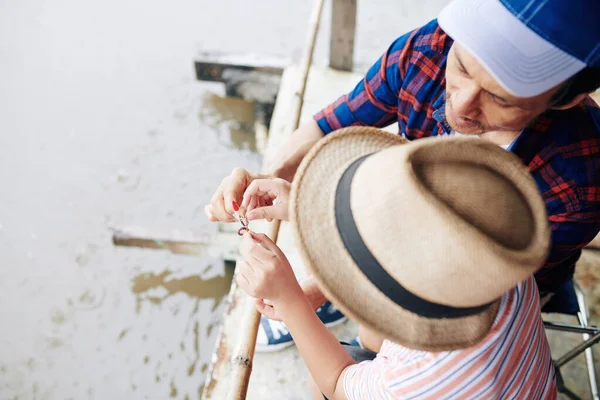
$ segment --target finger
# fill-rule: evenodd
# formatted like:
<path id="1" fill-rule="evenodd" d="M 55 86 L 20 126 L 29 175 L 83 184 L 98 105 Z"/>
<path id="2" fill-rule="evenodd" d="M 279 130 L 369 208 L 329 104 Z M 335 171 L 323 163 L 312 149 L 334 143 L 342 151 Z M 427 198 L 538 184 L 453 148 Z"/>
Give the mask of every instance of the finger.
<path id="1" fill-rule="evenodd" d="M 282 255 L 282 253 L 278 246 L 265 234 L 261 233 L 256 233 L 251 231 L 247 231 L 246 235 L 251 237 L 254 242 L 260 244 L 261 247 L 269 252 L 269 258 L 271 258 L 273 253 L 278 255 Z"/>
<path id="2" fill-rule="evenodd" d="M 251 262 L 259 264 L 263 264 L 268 259 L 272 258 L 272 253 L 268 250 L 262 247 L 254 240 L 249 232 L 245 232 L 240 249 L 240 253 L 247 262 Z"/>
<path id="3" fill-rule="evenodd" d="M 248 212 L 256 207 L 257 201 L 257 197 L 253 195 L 250 199 L 248 204 L 244 204 L 240 206 L 240 209 L 239 214 L 245 217 Z"/>
<path id="4" fill-rule="evenodd" d="M 269 242 L 273 242 L 272 241 L 266 234 L 249 231 L 248 231 L 245 236 L 247 236 L 247 240 L 251 240 L 255 243 L 261 244 Z"/>
<path id="5" fill-rule="evenodd" d="M 241 205 L 240 203 L 240 208 L 249 208 L 252 202 L 255 198 L 256 194 L 259 190 L 258 181 L 260 180 L 255 180 L 245 189 L 243 197 Z"/>
<path id="6" fill-rule="evenodd" d="M 230 214 L 235 213 L 233 202 L 237 203 L 239 206 L 242 202 L 243 195 L 248 185 L 247 179 L 248 173 L 243 169 L 239 168 L 235 168 L 232 172 L 223 189 L 224 206 L 226 211 Z"/>
<path id="7" fill-rule="evenodd" d="M 249 210 L 255 209 L 258 205 L 258 198 L 254 196 L 250 202 Z"/>
<path id="8" fill-rule="evenodd" d="M 273 199 L 277 197 L 279 193 L 279 187 L 273 179 L 255 179 L 246 189 L 243 196 L 242 205 L 246 205 L 250 203 L 251 198 L 256 197 L 268 197 Z"/>
<path id="9" fill-rule="evenodd" d="M 228 212 L 225 208 L 223 196 L 222 184 L 217 190 L 211 199 L 211 212 L 214 217 L 220 221 L 231 222 L 236 221 L 232 214 Z"/>
<path id="10" fill-rule="evenodd" d="M 241 289 L 245 292 L 249 294 L 250 290 L 251 290 L 251 285 L 248 279 L 242 273 L 238 273 L 236 277 L 236 282 Z"/>
<path id="11" fill-rule="evenodd" d="M 261 207 L 272 206 L 274 203 L 273 199 L 267 196 L 262 196 L 258 198 L 258 206 Z"/>
<path id="12" fill-rule="evenodd" d="M 286 220 L 288 213 L 287 208 L 287 204 L 279 204 L 275 205 L 267 206 L 252 209 L 246 213 L 246 217 L 248 220 L 267 219 L 271 219 Z"/>
<path id="13" fill-rule="evenodd" d="M 212 205 L 206 205 L 204 208 L 204 210 L 205 214 L 210 222 L 215 222 L 219 221 L 218 218 L 215 217 L 212 212 Z"/>
<path id="14" fill-rule="evenodd" d="M 255 270 L 253 266 L 251 264 L 244 260 L 245 261 L 241 261 L 238 265 L 239 271 L 239 273 L 244 275 L 249 282 L 253 283 L 255 280 Z"/>
<path id="15" fill-rule="evenodd" d="M 273 306 L 265 304 L 262 300 L 263 299 L 255 299 L 255 304 L 257 311 L 269 319 L 277 319 L 276 316 L 275 310 Z"/>
<path id="16" fill-rule="evenodd" d="M 262 299 L 263 302 L 267 305 L 273 306 L 274 305 L 272 301 L 268 299 Z"/>

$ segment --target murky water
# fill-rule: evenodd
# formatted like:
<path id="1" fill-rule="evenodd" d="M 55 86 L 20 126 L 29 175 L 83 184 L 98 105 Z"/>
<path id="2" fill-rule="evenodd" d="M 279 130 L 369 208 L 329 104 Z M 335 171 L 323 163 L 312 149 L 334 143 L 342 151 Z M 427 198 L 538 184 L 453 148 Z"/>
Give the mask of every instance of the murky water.
<path id="1" fill-rule="evenodd" d="M 171 1 L 109 0 L 101 2 L 24 0 L 0 0 L 0 399 L 45 399 L 198 398 L 205 378 L 231 274 L 217 258 L 174 255 L 161 251 L 113 247 L 108 227 L 121 224 L 171 229 L 182 228 L 209 235 L 217 228 L 206 221 L 202 209 L 223 176 L 236 166 L 257 170 L 261 164 L 252 139 L 252 104 L 220 98 L 223 88 L 215 84 L 201 84 L 194 79 L 193 58 L 198 49 L 298 57 L 302 49 L 311 3 L 298 1 L 186 0 Z M 431 18 L 445 0 L 413 1 L 401 6 L 396 1 L 360 2 L 356 60 L 363 65 L 381 54 L 392 37 Z M 324 65 L 327 55 L 329 13 L 326 9 L 314 63 Z M 388 18 L 392 9 L 398 17 Z"/>

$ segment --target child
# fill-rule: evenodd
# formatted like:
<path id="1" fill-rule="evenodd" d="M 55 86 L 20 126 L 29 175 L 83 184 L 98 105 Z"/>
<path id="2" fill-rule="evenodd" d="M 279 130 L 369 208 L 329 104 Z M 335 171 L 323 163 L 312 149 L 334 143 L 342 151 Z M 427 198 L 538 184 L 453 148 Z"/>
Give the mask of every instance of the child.
<path id="1" fill-rule="evenodd" d="M 521 162 L 513 155 L 488 142 L 470 138 L 433 138 L 407 143 L 399 137 L 373 128 L 355 127 L 340 130 L 320 141 L 303 160 L 291 187 L 283 181 L 254 181 L 245 194 L 243 204 L 250 219 L 262 212 L 260 206 L 273 202 L 286 220 L 287 200 L 299 251 L 328 299 L 361 325 L 385 339 L 378 354 L 365 349 L 342 346 L 317 317 L 299 285 L 284 254 L 266 235 L 249 232 L 243 237 L 242 256 L 237 282 L 252 297 L 269 300 L 258 304 L 260 312 L 278 315 L 285 322 L 320 392 L 330 399 L 390 399 L 394 398 L 459 399 L 556 399 L 553 365 L 540 314 L 538 294 L 532 274 L 545 259 L 550 242 L 544 205 L 534 182 Z"/>

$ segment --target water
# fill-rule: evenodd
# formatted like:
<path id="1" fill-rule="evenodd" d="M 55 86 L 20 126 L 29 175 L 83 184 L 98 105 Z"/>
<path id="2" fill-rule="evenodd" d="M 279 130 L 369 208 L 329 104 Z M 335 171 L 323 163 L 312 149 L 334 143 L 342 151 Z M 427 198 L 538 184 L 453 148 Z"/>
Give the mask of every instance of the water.
<path id="1" fill-rule="evenodd" d="M 222 86 L 198 83 L 194 78 L 193 57 L 198 49 L 298 57 L 301 52 L 311 6 L 310 2 L 177 0 L 173 1 L 109 0 L 102 2 L 24 0 L 0 2 L 0 399 L 198 398 L 205 378 L 231 275 L 220 260 L 207 257 L 178 256 L 160 251 L 113 247 L 108 226 L 125 224 L 159 228 L 183 228 L 203 234 L 215 232 L 216 227 L 207 222 L 202 211 L 220 180 L 235 166 L 258 170 L 261 164 L 252 139 L 252 104 L 221 98 Z M 445 1 L 422 1 L 400 6 L 394 1 L 360 2 L 356 58 L 362 65 L 376 59 L 395 36 L 431 18 Z M 315 57 L 316 64 L 326 63 L 329 13 L 326 9 Z M 391 9 L 398 13 L 392 20 L 388 17 Z"/>

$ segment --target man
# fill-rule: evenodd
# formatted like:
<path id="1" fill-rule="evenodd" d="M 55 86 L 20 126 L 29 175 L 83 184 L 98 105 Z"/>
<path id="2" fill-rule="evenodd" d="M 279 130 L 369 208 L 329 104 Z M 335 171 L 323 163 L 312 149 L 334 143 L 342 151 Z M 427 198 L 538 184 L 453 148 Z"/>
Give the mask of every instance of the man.
<path id="1" fill-rule="evenodd" d="M 325 135 L 340 128 L 355 125 L 382 127 L 398 122 L 401 135 L 410 140 L 433 136 L 458 135 L 474 135 L 504 147 L 519 157 L 529 169 L 545 202 L 552 233 L 550 255 L 534 277 L 544 300 L 564 282 L 571 279 L 582 249 L 600 230 L 600 110 L 588 95 L 600 86 L 600 2 L 589 0 L 558 1 L 536 0 L 456 0 L 448 5 L 437 19 L 397 39 L 352 91 L 318 113 L 313 120 L 301 126 L 281 149 L 269 175 L 291 181 L 300 162 L 312 145 Z M 211 221 L 233 221 L 232 200 L 241 201 L 245 188 L 260 175 L 237 169 L 224 179 L 205 211 Z M 264 320 L 259 338 L 282 347 L 283 342 L 292 340 L 283 327 Z M 302 282 L 303 290 L 316 310 L 325 300 L 312 279 Z M 264 209 L 263 217 L 270 218 L 269 209 Z M 273 330 L 282 332 L 278 339 L 273 334 Z"/>

